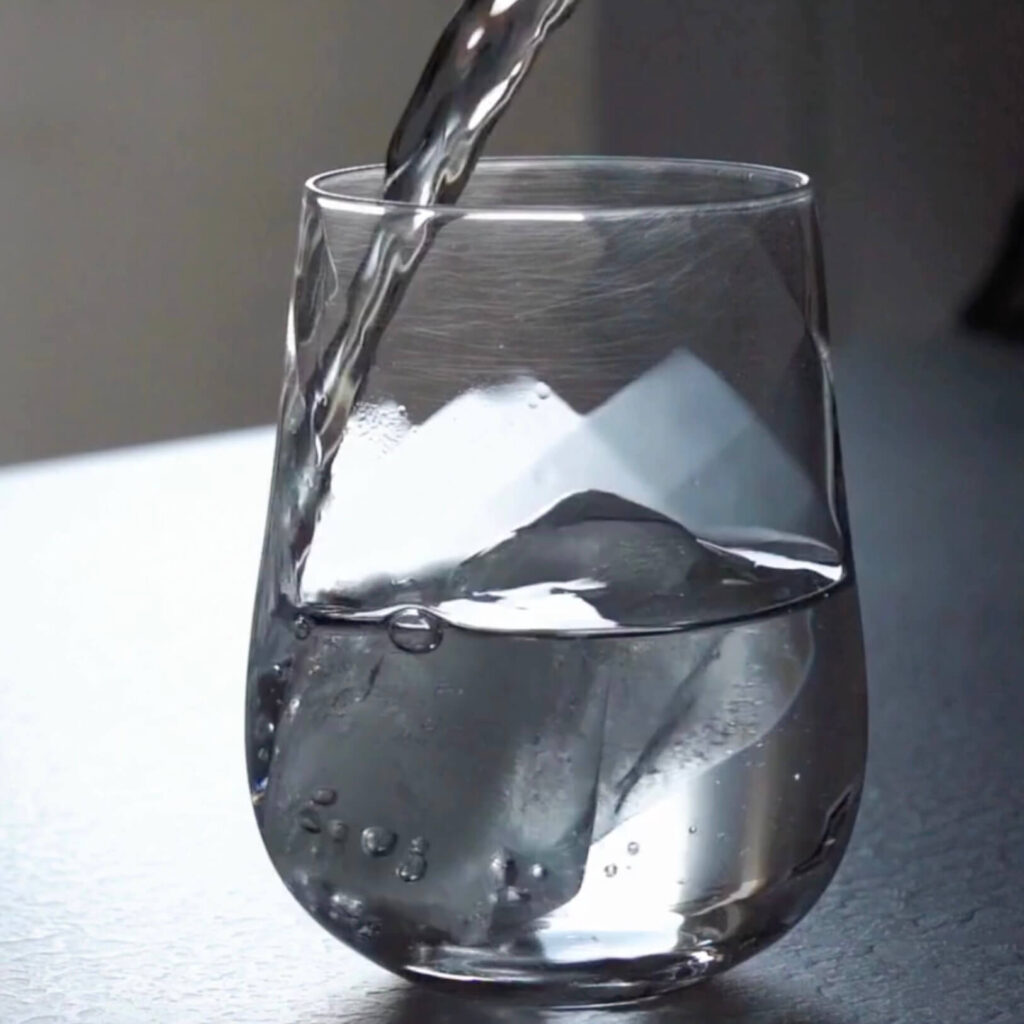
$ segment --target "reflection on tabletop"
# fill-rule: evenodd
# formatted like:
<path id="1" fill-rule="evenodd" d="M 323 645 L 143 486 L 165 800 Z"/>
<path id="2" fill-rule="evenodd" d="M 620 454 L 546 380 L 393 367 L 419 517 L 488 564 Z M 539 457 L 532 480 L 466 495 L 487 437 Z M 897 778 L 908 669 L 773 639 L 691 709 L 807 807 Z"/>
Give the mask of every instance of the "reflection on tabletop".
<path id="1" fill-rule="evenodd" d="M 799 993 L 788 991 L 784 978 L 769 983 L 743 977 L 739 974 L 706 983 L 645 1005 L 638 1004 L 598 1009 L 550 1010 L 526 1006 L 516 1007 L 490 1000 L 476 1001 L 461 997 L 443 995 L 410 986 L 394 992 L 391 1001 L 379 1010 L 380 1024 L 549 1024 L 597 1024 L 606 1018 L 615 1024 L 785 1024 L 852 1024 L 853 1018 L 839 1008 L 828 1006 L 823 996 L 808 1001 L 806 989 Z"/>

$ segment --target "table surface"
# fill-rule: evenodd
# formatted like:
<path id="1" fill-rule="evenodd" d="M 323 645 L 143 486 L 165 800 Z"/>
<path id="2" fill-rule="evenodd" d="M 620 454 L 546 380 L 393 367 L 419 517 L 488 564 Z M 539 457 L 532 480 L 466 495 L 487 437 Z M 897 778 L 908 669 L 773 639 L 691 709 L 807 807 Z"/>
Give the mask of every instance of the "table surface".
<path id="1" fill-rule="evenodd" d="M 0 670 L 0 1017 L 3 1024 L 180 1022 L 267 1024 L 415 1024 L 543 1020 L 545 1013 L 422 994 L 333 942 L 297 905 L 275 876 L 251 820 L 242 761 L 242 673 L 273 442 L 264 430 L 16 468 L 0 473 L 0 625 L 5 641 Z M 1024 350 L 947 336 L 914 345 L 850 347 L 837 358 L 842 424 L 871 675 L 871 754 L 865 798 L 851 849 L 833 886 L 805 922 L 771 950 L 720 979 L 654 1007 L 616 1012 L 622 1024 L 947 1022 L 1019 1024 L 1024 1017 L 1024 677 Z M 600 1012 L 556 1014 L 563 1024 L 594 1023 Z"/>

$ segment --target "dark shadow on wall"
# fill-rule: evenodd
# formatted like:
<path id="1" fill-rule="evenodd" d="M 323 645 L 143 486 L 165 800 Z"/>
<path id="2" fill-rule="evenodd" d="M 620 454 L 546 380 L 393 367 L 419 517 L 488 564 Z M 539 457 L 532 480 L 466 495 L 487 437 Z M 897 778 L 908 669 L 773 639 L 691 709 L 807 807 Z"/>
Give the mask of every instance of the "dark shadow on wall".
<path id="1" fill-rule="evenodd" d="M 1018 198 L 1011 212 L 1001 245 L 993 266 L 964 311 L 963 318 L 965 325 L 972 329 L 1000 336 L 1010 340 L 1024 340 L 1024 191 Z"/>

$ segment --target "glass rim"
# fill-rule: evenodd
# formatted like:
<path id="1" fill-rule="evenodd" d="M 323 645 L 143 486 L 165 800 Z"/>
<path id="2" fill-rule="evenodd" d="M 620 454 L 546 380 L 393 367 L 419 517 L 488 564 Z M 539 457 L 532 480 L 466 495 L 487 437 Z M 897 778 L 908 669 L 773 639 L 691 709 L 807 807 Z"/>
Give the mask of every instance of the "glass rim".
<path id="1" fill-rule="evenodd" d="M 417 204 L 353 194 L 335 187 L 346 179 L 369 172 L 383 174 L 384 166 L 379 163 L 364 164 L 320 172 L 305 181 L 305 193 L 344 212 L 382 216 L 387 213 L 417 213 L 433 217 L 498 220 L 559 221 L 577 221 L 584 218 L 652 215 L 689 212 L 724 212 L 757 210 L 813 199 L 811 176 L 801 171 L 748 162 L 667 157 L 597 156 L 497 156 L 480 159 L 478 170 L 522 167 L 638 171 L 642 169 L 695 174 L 714 172 L 751 182 L 772 183 L 774 191 L 725 199 L 688 200 L 680 202 L 547 204 L 514 203 L 472 204 Z"/>

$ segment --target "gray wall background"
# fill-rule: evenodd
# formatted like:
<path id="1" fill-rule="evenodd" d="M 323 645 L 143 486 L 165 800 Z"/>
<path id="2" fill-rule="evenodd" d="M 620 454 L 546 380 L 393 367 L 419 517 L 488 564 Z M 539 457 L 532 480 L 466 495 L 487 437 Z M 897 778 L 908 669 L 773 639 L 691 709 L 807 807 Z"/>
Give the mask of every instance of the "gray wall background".
<path id="1" fill-rule="evenodd" d="M 449 0 L 0 0 L 0 462 L 202 432 L 274 419 L 302 181 L 315 171 L 382 158 L 389 133 L 441 28 L 456 6 Z M 551 51 L 494 137 L 492 147 L 506 153 L 593 150 L 593 11 L 587 9 L 569 31 L 552 40 Z"/>
<path id="2" fill-rule="evenodd" d="M 0 463 L 269 421 L 274 412 L 301 180 L 317 169 L 376 159 L 453 0 L 0 0 Z M 1024 184 L 1024 4 L 1011 0 L 586 0 L 570 27 L 557 36 L 490 146 L 490 152 L 605 151 L 746 159 L 806 167 L 816 176 L 822 196 L 835 334 L 839 341 L 900 343 L 948 321 L 987 263 L 1010 199 Z"/>
<path id="3" fill-rule="evenodd" d="M 603 0 L 598 24 L 600 137 L 603 150 L 743 159 L 801 167 L 814 175 L 822 208 L 834 336 L 897 343 L 924 334 L 949 321 L 987 266 L 1013 195 L 1024 188 L 1024 3 L 1017 0 L 692 0 Z"/>

